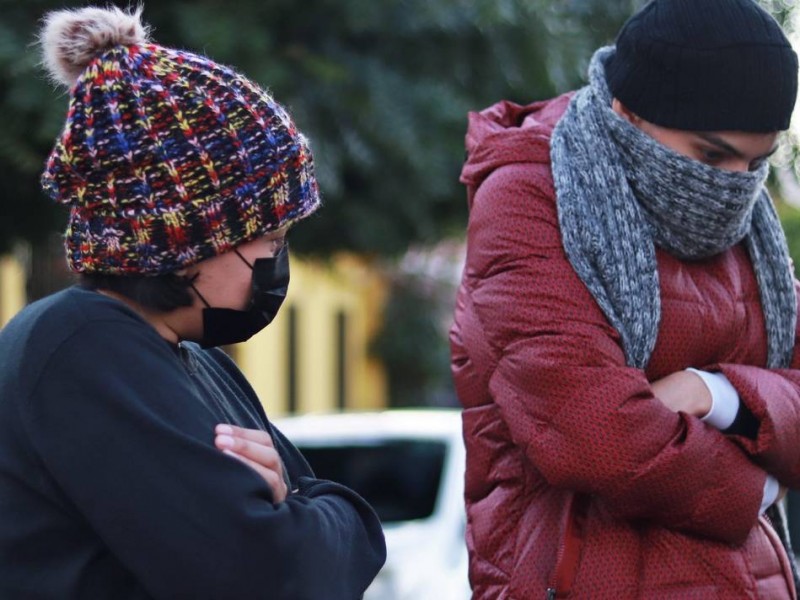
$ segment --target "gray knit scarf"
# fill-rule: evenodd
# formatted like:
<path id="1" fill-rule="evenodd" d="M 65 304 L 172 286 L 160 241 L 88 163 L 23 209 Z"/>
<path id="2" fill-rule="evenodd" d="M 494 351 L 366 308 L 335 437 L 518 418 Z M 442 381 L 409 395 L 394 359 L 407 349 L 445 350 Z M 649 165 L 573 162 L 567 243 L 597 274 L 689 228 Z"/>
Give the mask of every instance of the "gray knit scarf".
<path id="1" fill-rule="evenodd" d="M 711 167 L 670 150 L 615 113 L 611 108 L 612 98 L 606 82 L 604 65 L 615 49 L 609 46 L 596 51 L 589 69 L 590 84 L 575 95 L 552 135 L 551 155 L 560 227 L 568 259 L 611 323 L 620 333 L 627 364 L 644 370 L 655 346 L 661 315 L 661 301 L 655 250 L 656 246 L 683 260 L 699 260 L 718 254 L 744 240 L 757 276 L 768 341 L 768 368 L 787 367 L 791 362 L 797 314 L 793 279 L 785 237 L 764 183 L 768 170 L 767 165 L 748 173 L 731 172 Z"/>
<path id="2" fill-rule="evenodd" d="M 560 227 L 565 250 L 571 264 L 612 324 L 620 333 L 628 365 L 645 369 L 655 345 L 661 314 L 660 294 L 655 245 L 684 260 L 700 260 L 719 253 L 744 240 L 756 274 L 767 333 L 769 368 L 789 367 L 794 343 L 797 312 L 792 273 L 785 237 L 764 183 L 767 173 L 767 165 L 751 173 L 733 173 L 710 167 L 671 151 L 616 114 L 611 108 L 612 98 L 606 82 L 604 65 L 615 49 L 610 47 L 598 49 L 589 66 L 590 84 L 576 94 L 552 135 L 551 155 Z M 793 556 L 786 517 L 780 504 L 774 504 L 767 512 L 789 556 L 796 587 L 800 590 L 800 574 Z"/>

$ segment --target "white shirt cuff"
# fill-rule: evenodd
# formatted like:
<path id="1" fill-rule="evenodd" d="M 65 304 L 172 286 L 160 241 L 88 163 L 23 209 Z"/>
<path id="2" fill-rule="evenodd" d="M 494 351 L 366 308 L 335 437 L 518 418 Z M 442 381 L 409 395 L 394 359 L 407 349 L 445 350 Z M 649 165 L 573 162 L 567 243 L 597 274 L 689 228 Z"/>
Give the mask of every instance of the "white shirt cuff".
<path id="1" fill-rule="evenodd" d="M 700 419 L 719 430 L 723 430 L 731 426 L 737 416 L 740 406 L 740 399 L 738 393 L 726 376 L 721 373 L 715 373 L 703 371 L 692 368 L 685 369 L 694 373 L 702 379 L 709 390 L 712 401 L 711 410 Z"/>
<path id="2" fill-rule="evenodd" d="M 764 486 L 764 491 L 760 510 L 759 514 L 763 514 L 777 499 L 780 490 L 780 486 L 777 480 L 770 475 L 767 475 Z"/>

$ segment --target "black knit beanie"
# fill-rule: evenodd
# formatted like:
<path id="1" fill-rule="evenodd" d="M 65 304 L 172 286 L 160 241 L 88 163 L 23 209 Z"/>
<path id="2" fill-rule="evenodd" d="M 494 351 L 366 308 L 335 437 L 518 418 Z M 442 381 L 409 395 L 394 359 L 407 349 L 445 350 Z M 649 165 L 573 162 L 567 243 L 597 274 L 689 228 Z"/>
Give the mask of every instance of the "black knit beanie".
<path id="1" fill-rule="evenodd" d="M 777 22 L 753 0 L 654 0 L 629 19 L 617 37 L 615 54 L 607 64 L 606 71 L 610 92 L 626 107 L 645 120 L 667 128 L 696 131 L 723 131 L 772 132 L 788 129 L 797 93 L 798 63 L 797 56 Z"/>

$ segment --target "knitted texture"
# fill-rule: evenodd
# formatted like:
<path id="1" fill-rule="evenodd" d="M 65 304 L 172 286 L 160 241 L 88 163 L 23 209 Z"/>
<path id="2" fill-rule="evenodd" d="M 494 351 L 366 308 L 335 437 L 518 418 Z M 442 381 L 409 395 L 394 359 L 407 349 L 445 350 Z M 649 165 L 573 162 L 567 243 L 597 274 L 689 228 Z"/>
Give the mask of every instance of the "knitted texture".
<path id="1" fill-rule="evenodd" d="M 751 229 L 756 203 L 767 194 L 764 187 L 769 168 L 765 160 L 757 170 L 749 172 L 734 172 L 712 167 L 673 151 L 610 110 L 601 110 L 599 116 L 610 133 L 626 178 L 636 199 L 643 210 L 655 243 L 682 260 L 697 260 L 707 258 L 723 251 L 742 240 Z"/>
<path id="2" fill-rule="evenodd" d="M 766 165 L 754 173 L 733 173 L 701 164 L 663 146 L 616 114 L 611 108 L 612 98 L 605 79 L 604 63 L 614 54 L 614 47 L 599 49 L 590 66 L 590 85 L 578 92 L 553 133 L 551 152 L 560 224 L 565 251 L 571 263 L 612 324 L 619 331 L 629 365 L 642 369 L 648 364 L 659 330 L 661 307 L 655 245 L 682 259 L 702 259 L 719 253 L 745 239 L 758 281 L 768 337 L 768 365 L 773 368 L 786 367 L 790 362 L 794 343 L 797 312 L 792 273 L 786 241 L 771 200 L 763 185 L 767 171 Z"/>
<path id="3" fill-rule="evenodd" d="M 310 147 L 284 110 L 268 93 L 231 69 L 192 53 L 146 43 L 114 46 L 92 60 L 71 89 L 66 125 L 50 156 L 41 180 L 44 188 L 56 201 L 69 207 L 70 213 L 65 242 L 69 267 L 76 272 L 122 275 L 167 273 L 227 251 L 233 247 L 290 224 L 312 213 L 320 203 Z"/>
<path id="4" fill-rule="evenodd" d="M 733 130 L 759 132 L 783 131 L 789 127 L 797 92 L 798 61 L 789 41 L 774 18 L 752 0 L 654 0 L 628 20 L 616 39 L 617 54 L 607 64 L 608 84 L 614 96 L 636 114 L 653 123 L 675 129 L 713 131 Z"/>

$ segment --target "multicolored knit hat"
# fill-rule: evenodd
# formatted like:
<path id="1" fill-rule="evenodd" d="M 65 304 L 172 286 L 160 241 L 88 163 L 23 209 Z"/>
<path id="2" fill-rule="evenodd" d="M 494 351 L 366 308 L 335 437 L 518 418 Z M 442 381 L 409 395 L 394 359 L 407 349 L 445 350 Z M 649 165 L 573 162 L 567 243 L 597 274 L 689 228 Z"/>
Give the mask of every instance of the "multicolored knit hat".
<path id="1" fill-rule="evenodd" d="M 269 94 L 239 74 L 202 56 L 149 43 L 139 10 L 129 13 L 113 7 L 55 11 L 46 17 L 41 38 L 46 64 L 54 79 L 71 87 L 66 125 L 51 154 L 42 177 L 43 188 L 58 202 L 69 206 L 70 214 L 65 243 L 69 266 L 75 272 L 117 275 L 152 275 L 168 273 L 226 251 L 306 217 L 321 205 L 310 148 L 283 108 Z"/>

